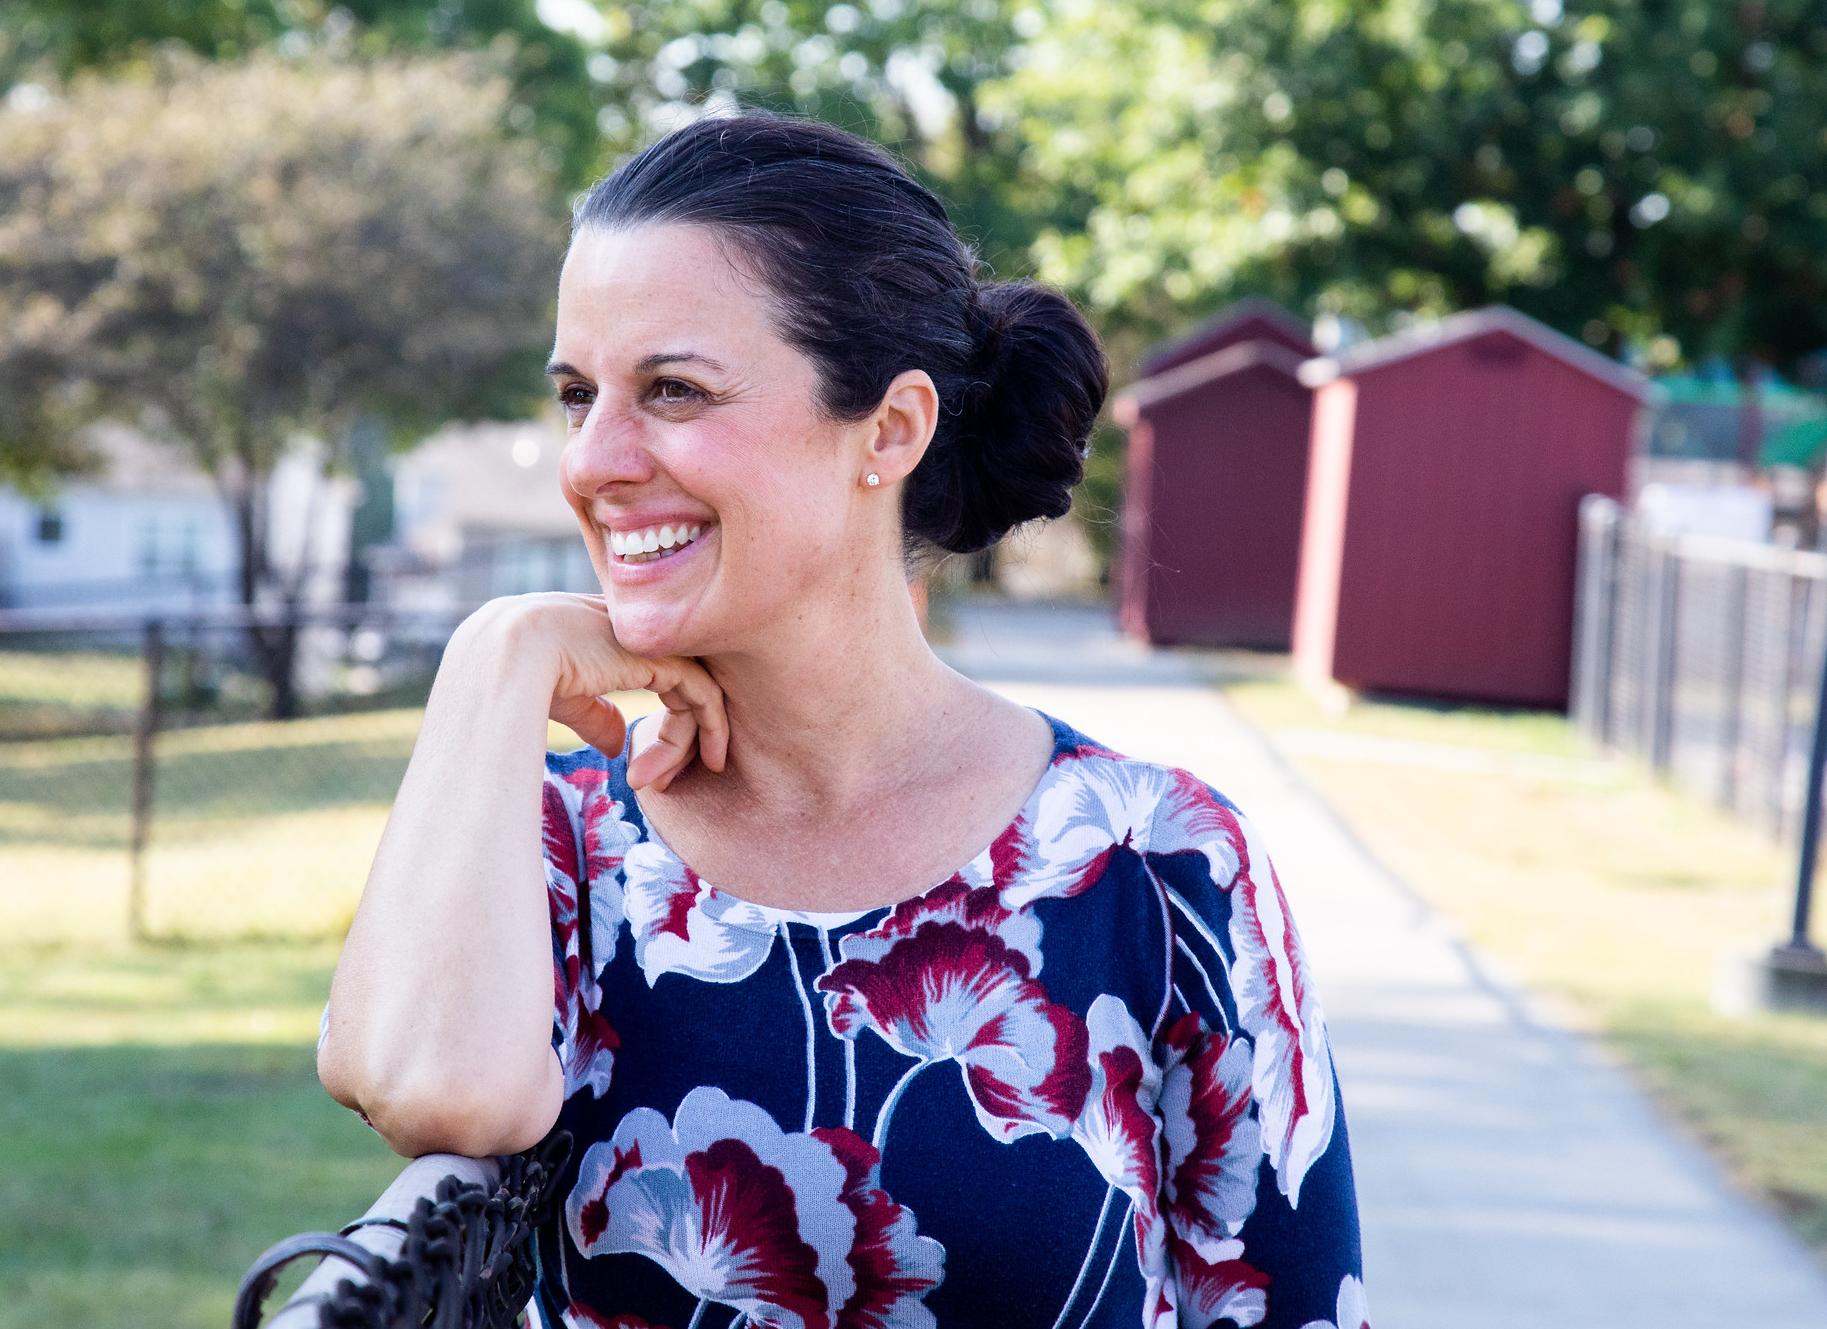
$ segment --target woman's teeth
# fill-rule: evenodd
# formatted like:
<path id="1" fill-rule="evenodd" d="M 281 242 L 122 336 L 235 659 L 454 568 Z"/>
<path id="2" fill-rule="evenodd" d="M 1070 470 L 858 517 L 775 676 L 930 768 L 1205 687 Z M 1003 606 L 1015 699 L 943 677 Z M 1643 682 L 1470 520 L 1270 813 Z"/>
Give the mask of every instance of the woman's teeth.
<path id="1" fill-rule="evenodd" d="M 702 522 L 691 526 L 679 525 L 666 525 L 643 532 L 611 532 L 610 541 L 612 551 L 626 563 L 639 563 L 667 557 L 696 540 L 706 527 Z"/>

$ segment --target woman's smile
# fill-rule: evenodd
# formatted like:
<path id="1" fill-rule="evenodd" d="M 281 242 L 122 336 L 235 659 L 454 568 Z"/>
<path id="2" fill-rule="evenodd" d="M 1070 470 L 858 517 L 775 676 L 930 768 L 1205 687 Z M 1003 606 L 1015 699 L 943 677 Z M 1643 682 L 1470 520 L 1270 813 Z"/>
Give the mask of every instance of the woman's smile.
<path id="1" fill-rule="evenodd" d="M 696 529 L 698 534 L 684 543 L 648 551 L 644 546 L 654 541 L 643 541 L 640 552 L 634 552 L 635 539 L 641 532 L 604 531 L 610 555 L 607 561 L 611 576 L 618 585 L 645 585 L 680 572 L 686 565 L 696 562 L 701 548 L 713 538 L 717 530 L 716 523 L 706 523 L 687 528 L 685 532 Z"/>

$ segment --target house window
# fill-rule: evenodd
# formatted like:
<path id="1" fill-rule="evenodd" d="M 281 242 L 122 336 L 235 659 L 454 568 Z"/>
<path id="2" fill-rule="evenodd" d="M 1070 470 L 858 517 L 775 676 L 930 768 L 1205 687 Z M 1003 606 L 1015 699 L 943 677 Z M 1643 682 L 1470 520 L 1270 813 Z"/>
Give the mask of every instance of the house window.
<path id="1" fill-rule="evenodd" d="M 59 509 L 46 507 L 38 510 L 36 519 L 35 536 L 37 543 L 51 545 L 59 544 L 63 541 L 65 530 L 63 514 Z"/>

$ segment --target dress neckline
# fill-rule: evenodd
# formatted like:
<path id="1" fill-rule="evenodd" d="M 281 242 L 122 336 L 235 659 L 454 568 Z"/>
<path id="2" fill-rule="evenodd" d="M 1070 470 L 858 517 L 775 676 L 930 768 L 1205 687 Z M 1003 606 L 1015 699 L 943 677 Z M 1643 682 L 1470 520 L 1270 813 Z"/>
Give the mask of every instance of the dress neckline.
<path id="1" fill-rule="evenodd" d="M 629 803 L 639 816 L 641 837 L 680 869 L 691 873 L 705 893 L 716 900 L 720 924 L 759 931 L 773 931 L 787 923 L 799 922 L 823 930 L 836 928 L 869 916 L 883 914 L 923 899 L 970 871 L 973 866 L 989 858 L 996 846 L 1021 825 L 1033 826 L 1040 802 L 1062 764 L 1060 758 L 1074 746 L 1075 731 L 1064 722 L 1039 707 L 1026 707 L 1046 721 L 1053 732 L 1053 745 L 1046 769 L 1041 773 L 1014 818 L 974 854 L 940 880 L 919 891 L 895 901 L 846 911 L 792 909 L 750 901 L 729 887 L 713 883 L 691 868 L 657 832 L 626 776 L 636 718 L 628 722 L 617 777 L 626 789 Z"/>

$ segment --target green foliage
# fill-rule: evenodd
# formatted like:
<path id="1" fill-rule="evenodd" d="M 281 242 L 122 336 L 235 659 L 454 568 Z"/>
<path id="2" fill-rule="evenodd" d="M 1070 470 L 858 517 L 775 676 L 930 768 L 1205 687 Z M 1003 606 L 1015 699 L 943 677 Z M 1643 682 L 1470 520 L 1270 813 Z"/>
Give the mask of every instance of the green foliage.
<path id="1" fill-rule="evenodd" d="M 275 45 L 293 54 L 312 47 L 347 55 L 505 47 L 516 125 L 542 142 L 546 164 L 568 181 L 581 179 L 596 151 L 595 104 L 584 73 L 585 45 L 574 35 L 556 31 L 539 19 L 535 0 L 468 0 L 460 5 L 437 0 L 8 0 L 8 21 L 0 27 L 0 88 L 30 77 L 66 78 L 84 69 L 122 70 L 143 62 L 160 45 L 175 46 L 215 60 L 234 60 Z"/>
<path id="2" fill-rule="evenodd" d="M 768 108 L 804 114 L 843 126 L 892 148 L 950 204 L 954 222 L 1001 278 L 1029 273 L 1027 249 L 1037 227 L 1051 218 L 1045 199 L 1022 195 L 1011 187 L 1023 144 L 979 104 L 979 88 L 1008 73 L 1030 23 L 1020 16 L 1031 7 L 1014 0 L 914 4 L 891 2 L 834 5 L 818 0 L 650 0 L 646 3 L 603 5 L 602 51 L 588 63 L 602 99 L 603 161 L 610 164 L 666 128 L 709 107 Z"/>
<path id="3" fill-rule="evenodd" d="M 985 91 L 984 104 L 1017 124 L 1034 192 L 1087 199 L 1082 225 L 1049 227 L 1034 249 L 1042 275 L 1065 284 L 1113 323 L 1158 335 L 1248 292 L 1382 326 L 1396 313 L 1433 314 L 1503 300 L 1608 350 L 1632 339 L 1665 364 L 1710 351 L 1756 354 L 1782 366 L 1827 341 L 1827 168 L 1827 15 L 1815 4 L 1716 5 L 1707 0 L 1591 0 L 1583 5 L 1509 0 L 1162 0 L 1137 6 L 1076 2 L 1056 7 L 1013 74 Z"/>

